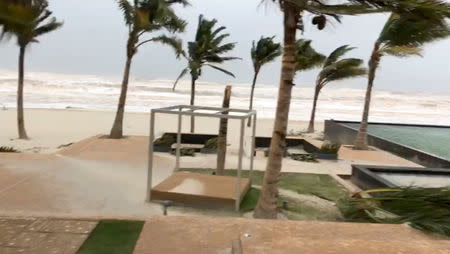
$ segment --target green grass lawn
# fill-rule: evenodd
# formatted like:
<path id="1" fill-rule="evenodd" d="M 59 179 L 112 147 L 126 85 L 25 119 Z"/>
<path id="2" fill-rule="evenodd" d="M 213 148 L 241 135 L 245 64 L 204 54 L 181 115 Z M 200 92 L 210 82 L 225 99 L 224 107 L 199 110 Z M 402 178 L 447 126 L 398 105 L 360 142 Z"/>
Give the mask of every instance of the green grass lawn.
<path id="1" fill-rule="evenodd" d="M 349 195 L 345 188 L 336 182 L 328 175 L 304 173 L 281 173 L 279 187 L 282 189 L 292 191 L 299 194 L 315 196 L 330 201 L 334 202 Z M 333 221 L 342 219 L 335 211 L 323 209 L 306 202 L 290 197 L 281 194 L 278 205 L 281 209 L 283 201 L 288 202 L 288 208 L 284 210 L 290 214 L 289 218 L 299 220 L 320 220 Z M 244 198 L 241 204 L 241 212 L 248 212 L 253 210 L 257 203 L 260 194 L 260 190 L 256 188 L 251 188 Z M 264 172 L 260 171 L 254 171 L 253 174 L 252 184 L 261 186 L 263 180 Z M 212 174 L 213 169 L 183 169 L 181 170 L 199 173 Z M 232 176 L 236 176 L 236 170 L 225 170 L 225 175 Z M 242 177 L 249 178 L 249 171 L 242 171 Z"/>
<path id="2" fill-rule="evenodd" d="M 144 222 L 140 221 L 107 220 L 106 220 L 101 220 L 88 238 L 83 244 L 76 254 L 132 254 L 136 243 L 142 229 Z"/>
<path id="3" fill-rule="evenodd" d="M 281 173 L 279 188 L 289 190 L 302 194 L 314 195 L 331 201 L 335 201 L 347 195 L 347 192 L 345 188 L 336 182 L 335 182 L 333 178 L 328 175 L 304 173 Z M 263 171 L 253 171 L 253 175 L 252 184 L 261 186 L 263 181 L 264 173 Z M 213 169 L 182 169 L 182 171 L 186 171 L 212 174 Z M 236 176 L 237 174 L 236 170 L 225 170 L 225 175 L 232 176 Z M 242 177 L 249 178 L 249 171 L 244 170 L 241 171 Z"/>

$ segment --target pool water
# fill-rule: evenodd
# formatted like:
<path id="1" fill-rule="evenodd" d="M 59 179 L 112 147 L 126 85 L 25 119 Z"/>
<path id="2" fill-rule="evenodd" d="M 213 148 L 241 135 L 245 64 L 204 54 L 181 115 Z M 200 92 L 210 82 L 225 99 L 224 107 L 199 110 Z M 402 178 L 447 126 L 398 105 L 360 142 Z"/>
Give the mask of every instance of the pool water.
<path id="1" fill-rule="evenodd" d="M 378 175 L 386 179 L 392 183 L 398 186 L 408 186 L 431 187 L 445 187 L 450 186 L 450 175 L 432 175 L 422 174 L 400 173 L 395 173 L 377 172 Z"/>
<path id="2" fill-rule="evenodd" d="M 369 124 L 368 129 L 369 134 L 407 146 L 416 149 L 450 160 L 450 128 L 440 127 L 405 126 L 397 125 L 384 125 L 380 124 L 372 125 Z M 359 129 L 360 123 L 342 123 L 354 129 Z"/>

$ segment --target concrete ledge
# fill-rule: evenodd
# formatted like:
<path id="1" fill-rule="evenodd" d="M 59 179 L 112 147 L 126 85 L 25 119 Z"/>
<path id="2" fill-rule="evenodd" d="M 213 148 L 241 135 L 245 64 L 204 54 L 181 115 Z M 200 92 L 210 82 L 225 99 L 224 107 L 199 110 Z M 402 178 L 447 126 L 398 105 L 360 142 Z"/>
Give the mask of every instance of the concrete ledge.
<path id="1" fill-rule="evenodd" d="M 165 217 L 154 217 L 145 224 L 133 254 L 145 254 L 150 253 L 154 254 L 165 253 L 189 254 L 194 253 L 231 253 L 232 241 L 237 238 L 241 239 L 243 253 L 252 253 L 289 254 L 295 253 L 310 254 L 381 254 L 397 254 L 404 253 L 413 254 L 450 253 L 450 242 L 439 238 L 433 237 L 403 225 L 355 223 L 304 221 L 261 220 L 236 218 L 180 217 L 167 216 Z"/>

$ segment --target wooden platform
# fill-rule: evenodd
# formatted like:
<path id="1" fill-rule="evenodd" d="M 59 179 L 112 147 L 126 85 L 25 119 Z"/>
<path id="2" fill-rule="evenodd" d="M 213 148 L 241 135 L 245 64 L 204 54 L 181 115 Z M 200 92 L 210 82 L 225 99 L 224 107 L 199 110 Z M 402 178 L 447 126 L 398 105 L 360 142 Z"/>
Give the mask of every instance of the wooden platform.
<path id="1" fill-rule="evenodd" d="M 181 204 L 189 206 L 216 208 L 235 209 L 236 197 L 236 191 L 237 177 L 212 175 L 187 172 L 176 172 L 159 184 L 151 189 L 151 200 L 170 200 L 177 204 Z M 241 191 L 240 200 L 241 202 L 250 187 L 250 180 L 247 178 L 242 178 L 240 188 Z"/>

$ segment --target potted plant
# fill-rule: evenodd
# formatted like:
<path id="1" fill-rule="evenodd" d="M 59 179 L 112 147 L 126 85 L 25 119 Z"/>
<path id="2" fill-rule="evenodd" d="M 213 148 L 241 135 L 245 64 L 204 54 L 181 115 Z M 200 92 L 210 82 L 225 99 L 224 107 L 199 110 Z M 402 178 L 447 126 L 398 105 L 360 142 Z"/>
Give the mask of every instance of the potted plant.
<path id="1" fill-rule="evenodd" d="M 341 146 L 340 144 L 330 143 L 324 143 L 317 152 L 314 153 L 315 157 L 318 159 L 333 160 L 337 160 L 338 158 L 338 152 Z"/>
<path id="2" fill-rule="evenodd" d="M 211 154 L 217 153 L 218 145 L 218 138 L 216 137 L 214 138 L 208 139 L 205 143 L 204 147 L 201 150 L 202 153 Z"/>
<path id="3" fill-rule="evenodd" d="M 166 133 L 159 138 L 154 141 L 153 146 L 154 151 L 159 152 L 171 152 L 172 149 L 171 148 L 172 144 L 176 143 L 176 137 L 173 135 Z"/>

